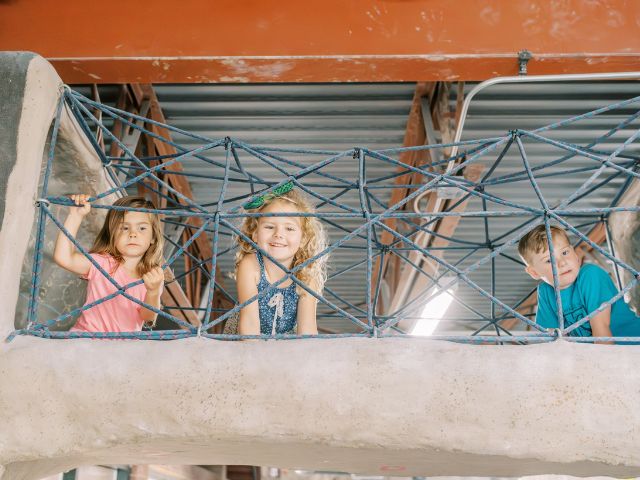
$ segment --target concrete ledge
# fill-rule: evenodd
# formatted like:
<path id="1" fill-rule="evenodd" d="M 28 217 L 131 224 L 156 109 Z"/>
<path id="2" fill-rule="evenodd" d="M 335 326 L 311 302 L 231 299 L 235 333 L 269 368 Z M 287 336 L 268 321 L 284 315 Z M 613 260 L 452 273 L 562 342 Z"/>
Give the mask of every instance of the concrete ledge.
<path id="1" fill-rule="evenodd" d="M 77 340 L 59 341 L 20 337 L 0 351 L 0 460 L 10 480 L 30 480 L 82 464 L 269 464 L 306 469 L 337 470 L 366 474 L 510 476 L 549 473 L 577 475 L 639 476 L 640 472 L 640 348 L 602 345 L 579 345 L 563 342 L 542 345 L 481 347 L 415 339 L 351 339 L 255 342 L 222 342 L 196 338 L 167 342 Z"/>

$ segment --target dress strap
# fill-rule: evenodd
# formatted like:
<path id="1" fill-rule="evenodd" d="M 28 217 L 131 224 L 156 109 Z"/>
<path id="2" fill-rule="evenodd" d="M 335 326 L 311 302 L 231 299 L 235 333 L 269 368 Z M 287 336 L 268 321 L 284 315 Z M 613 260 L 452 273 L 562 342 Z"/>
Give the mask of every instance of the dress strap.
<path id="1" fill-rule="evenodd" d="M 258 251 L 256 251 L 256 257 L 259 264 L 260 272 L 260 278 L 266 280 L 267 280 L 265 268 L 264 264 L 264 260 L 262 254 Z"/>

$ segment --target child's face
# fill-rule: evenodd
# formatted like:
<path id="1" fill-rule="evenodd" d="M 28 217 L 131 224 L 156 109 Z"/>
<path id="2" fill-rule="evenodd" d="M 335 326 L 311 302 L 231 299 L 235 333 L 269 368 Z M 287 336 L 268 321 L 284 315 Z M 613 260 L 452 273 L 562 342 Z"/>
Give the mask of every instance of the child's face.
<path id="1" fill-rule="evenodd" d="M 300 247 L 303 233 L 301 221 L 301 217 L 277 217 L 260 217 L 258 221 L 258 225 L 252 239 L 256 244 L 279 262 L 288 267 L 290 266 L 296 253 Z M 299 213 L 297 207 L 289 202 L 276 200 L 261 211 L 264 213 Z"/>
<path id="2" fill-rule="evenodd" d="M 556 261 L 559 285 L 561 289 L 568 287 L 576 280 L 581 264 L 580 260 L 574 249 L 563 235 L 557 235 L 553 240 L 554 254 Z M 527 273 L 537 280 L 541 280 L 552 286 L 554 285 L 552 267 L 549 249 L 542 252 L 532 254 L 529 260 L 529 264 L 526 268 Z"/>
<path id="3" fill-rule="evenodd" d="M 144 212 L 127 211 L 122 222 L 115 233 L 116 237 L 115 245 L 119 253 L 124 257 L 142 257 L 153 242 L 153 231 L 149 214 Z"/>

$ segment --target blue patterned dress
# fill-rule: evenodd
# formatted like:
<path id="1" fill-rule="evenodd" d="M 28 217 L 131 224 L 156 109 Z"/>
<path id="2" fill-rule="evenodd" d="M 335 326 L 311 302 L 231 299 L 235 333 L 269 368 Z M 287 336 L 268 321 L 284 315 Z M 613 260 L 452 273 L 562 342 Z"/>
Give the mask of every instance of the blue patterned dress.
<path id="1" fill-rule="evenodd" d="M 283 288 L 271 287 L 266 275 L 263 256 L 260 252 L 256 252 L 256 256 L 260 267 L 260 279 L 257 288 L 259 294 L 266 290 L 272 290 L 258 299 L 259 307 L 260 329 L 260 334 L 267 335 L 281 334 L 293 332 L 297 322 L 297 314 L 298 296 L 295 283 Z"/>

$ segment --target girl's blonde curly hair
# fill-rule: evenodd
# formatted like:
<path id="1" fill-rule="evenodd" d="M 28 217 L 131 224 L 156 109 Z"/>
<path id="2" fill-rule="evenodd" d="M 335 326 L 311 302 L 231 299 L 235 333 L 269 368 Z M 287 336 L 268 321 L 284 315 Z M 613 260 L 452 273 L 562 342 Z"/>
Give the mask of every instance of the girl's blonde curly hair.
<path id="1" fill-rule="evenodd" d="M 324 227 L 317 217 L 303 216 L 300 219 L 302 234 L 300 246 L 293 259 L 291 270 L 324 250 L 327 246 L 327 237 Z M 321 295 L 326 278 L 327 255 L 323 255 L 295 273 L 295 277 L 317 293 Z M 258 208 L 247 210 L 253 213 L 260 212 L 275 202 L 288 202 L 294 205 L 300 213 L 315 213 L 315 210 L 306 197 L 294 188 L 288 192 L 274 198 L 265 199 L 264 204 Z M 236 236 L 235 240 L 239 247 L 235 259 L 236 270 L 242 259 L 247 255 L 255 253 L 255 248 L 248 242 L 240 236 Z M 241 232 L 248 238 L 252 238 L 257 228 L 260 217 L 246 217 L 240 228 Z M 296 289 L 299 294 L 307 293 L 299 286 Z"/>

